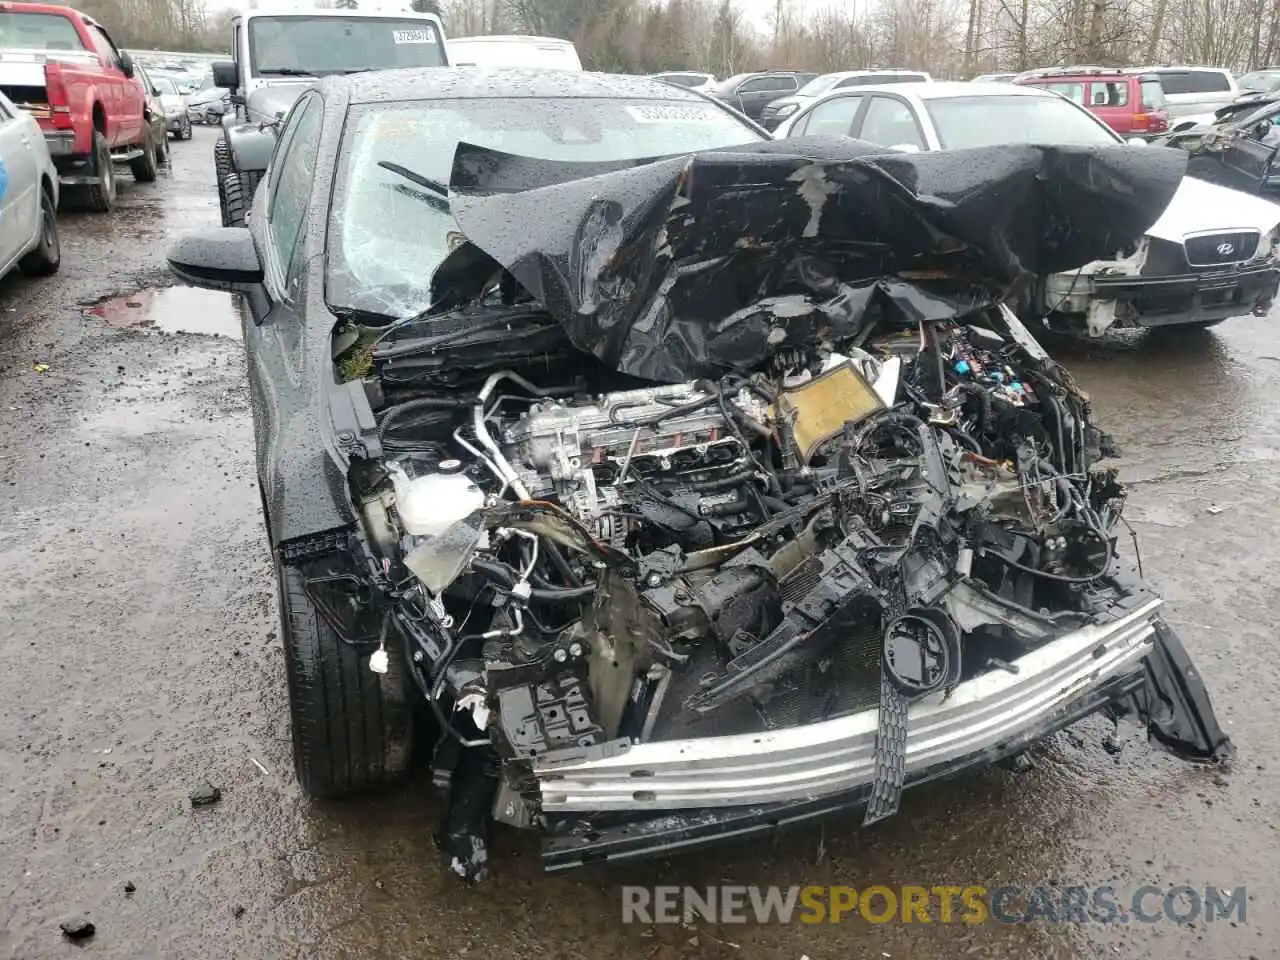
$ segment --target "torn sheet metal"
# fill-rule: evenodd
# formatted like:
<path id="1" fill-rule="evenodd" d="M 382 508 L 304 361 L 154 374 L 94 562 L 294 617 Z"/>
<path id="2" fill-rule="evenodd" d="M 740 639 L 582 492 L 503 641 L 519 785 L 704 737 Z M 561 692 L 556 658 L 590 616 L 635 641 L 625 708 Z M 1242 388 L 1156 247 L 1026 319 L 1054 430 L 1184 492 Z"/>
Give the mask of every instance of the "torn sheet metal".
<path id="1" fill-rule="evenodd" d="M 669 383 L 750 370 L 784 347 L 849 340 L 876 317 L 907 324 L 960 317 L 999 300 L 1012 285 L 1096 260 L 1133 241 L 1158 219 L 1179 185 L 1187 158 L 1179 150 L 1014 146 L 919 154 L 872 154 L 858 141 L 811 139 L 741 147 L 600 172 L 597 165 L 536 162 L 465 144 L 458 146 L 450 188 L 452 211 L 467 239 L 507 269 L 565 328 L 572 344 L 624 373 Z"/>

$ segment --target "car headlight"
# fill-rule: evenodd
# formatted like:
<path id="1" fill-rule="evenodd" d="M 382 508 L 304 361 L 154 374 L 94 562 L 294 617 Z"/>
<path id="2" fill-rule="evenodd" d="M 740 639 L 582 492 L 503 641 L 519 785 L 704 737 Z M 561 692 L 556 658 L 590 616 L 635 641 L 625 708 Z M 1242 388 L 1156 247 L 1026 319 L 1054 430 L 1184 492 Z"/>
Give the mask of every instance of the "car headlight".
<path id="1" fill-rule="evenodd" d="M 785 104 L 776 108 L 775 117 L 782 118 L 789 116 L 797 111 L 799 108 L 799 104 Z"/>
<path id="2" fill-rule="evenodd" d="M 1262 235 L 1255 253 L 1255 258 L 1262 259 L 1269 256 L 1280 259 L 1280 225 Z"/>

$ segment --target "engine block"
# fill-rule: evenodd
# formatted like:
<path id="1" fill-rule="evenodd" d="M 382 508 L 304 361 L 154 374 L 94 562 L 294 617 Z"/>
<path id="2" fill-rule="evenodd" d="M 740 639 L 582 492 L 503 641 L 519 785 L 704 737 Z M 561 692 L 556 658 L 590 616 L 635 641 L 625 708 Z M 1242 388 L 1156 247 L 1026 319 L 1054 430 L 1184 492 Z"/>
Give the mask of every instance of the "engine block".
<path id="1" fill-rule="evenodd" d="M 503 432 L 505 453 L 537 496 L 555 494 L 565 506 L 584 519 L 593 519 L 618 500 L 612 486 L 639 480 L 708 480 L 741 469 L 747 452 L 721 413 L 718 399 L 690 383 L 610 393 L 579 404 L 543 400 Z"/>

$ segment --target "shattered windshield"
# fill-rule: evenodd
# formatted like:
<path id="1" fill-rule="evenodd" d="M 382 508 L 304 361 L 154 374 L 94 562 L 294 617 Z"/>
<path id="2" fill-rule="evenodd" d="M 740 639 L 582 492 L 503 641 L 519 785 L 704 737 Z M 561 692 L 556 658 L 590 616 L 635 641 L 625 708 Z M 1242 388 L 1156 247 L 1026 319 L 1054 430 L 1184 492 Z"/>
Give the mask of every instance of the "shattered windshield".
<path id="1" fill-rule="evenodd" d="M 935 127 L 941 146 L 948 149 L 996 146 L 1007 144 L 1072 145 L 1114 145 L 1120 139 L 1091 115 L 1058 98 L 1010 95 L 961 97 L 925 101 L 926 107 Z"/>
<path id="2" fill-rule="evenodd" d="M 416 313 L 428 307 L 432 274 L 445 256 L 465 240 L 450 211 L 447 192 L 456 147 L 460 141 L 534 159 L 588 162 L 638 160 L 684 154 L 761 140 L 755 131 L 715 104 L 685 100 L 517 98 L 509 99 L 453 99 L 427 102 L 367 104 L 353 108 L 347 121 L 333 212 L 330 220 L 328 298 L 333 306 L 399 317 Z"/>
<path id="3" fill-rule="evenodd" d="M 250 59 L 253 73 L 259 76 L 320 75 L 375 69 L 442 66 L 447 63 L 441 36 L 431 22 L 419 19 L 380 17 L 361 18 L 325 16 L 307 17 L 257 17 L 249 22 Z"/>

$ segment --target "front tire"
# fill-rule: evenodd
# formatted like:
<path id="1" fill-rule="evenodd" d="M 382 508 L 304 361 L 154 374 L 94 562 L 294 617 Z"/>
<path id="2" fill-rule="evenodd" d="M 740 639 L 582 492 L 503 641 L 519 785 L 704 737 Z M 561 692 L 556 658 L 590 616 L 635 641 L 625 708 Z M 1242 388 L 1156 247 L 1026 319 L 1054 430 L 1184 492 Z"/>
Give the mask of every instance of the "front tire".
<path id="1" fill-rule="evenodd" d="M 402 651 L 397 647 L 389 648 L 389 672 L 377 675 L 368 669 L 369 653 L 344 642 L 319 612 L 306 590 L 306 575 L 299 568 L 283 564 L 277 555 L 276 564 L 296 776 L 303 790 L 312 797 L 336 797 L 391 782 L 408 769 L 412 751 L 414 712 L 409 698 L 413 693 Z"/>
<path id="2" fill-rule="evenodd" d="M 220 193 L 223 211 L 223 226 L 246 226 L 247 217 L 257 185 L 261 178 L 261 171 L 241 171 L 229 173 L 222 181 Z"/>
<path id="3" fill-rule="evenodd" d="M 193 131 L 191 122 L 189 118 L 184 117 L 181 122 L 178 134 L 178 139 L 188 141 L 192 139 L 193 135 Z"/>
<path id="4" fill-rule="evenodd" d="M 47 276 L 56 273 L 60 266 L 60 241 L 57 224 L 55 204 L 49 192 L 41 188 L 41 234 L 37 245 L 19 261 L 19 267 L 26 274 L 32 276 Z"/>

